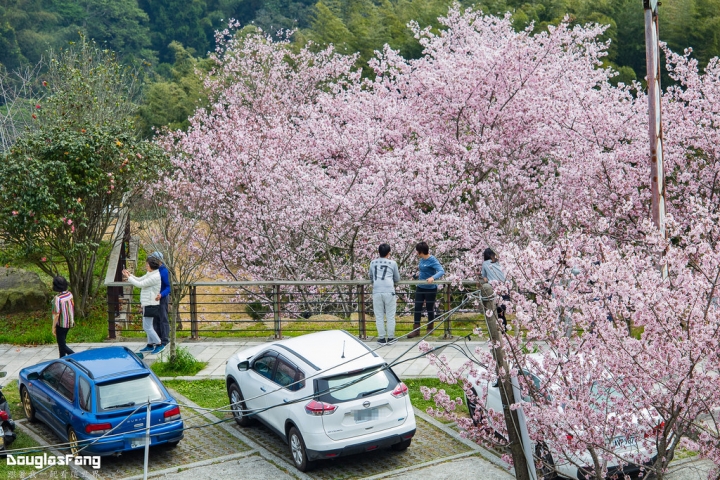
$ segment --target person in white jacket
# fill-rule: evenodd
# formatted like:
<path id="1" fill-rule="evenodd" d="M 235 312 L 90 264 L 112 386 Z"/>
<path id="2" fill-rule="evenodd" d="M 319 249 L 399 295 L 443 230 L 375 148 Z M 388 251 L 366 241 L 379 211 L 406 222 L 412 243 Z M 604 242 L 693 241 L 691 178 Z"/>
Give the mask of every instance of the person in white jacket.
<path id="1" fill-rule="evenodd" d="M 158 335 L 153 328 L 153 318 L 159 314 L 159 302 L 156 298 L 160 292 L 161 286 L 161 279 L 159 270 L 160 262 L 157 258 L 151 256 L 147 258 L 146 265 L 147 273 L 141 277 L 137 277 L 129 273 L 129 270 L 123 270 L 123 275 L 129 283 L 137 287 L 141 288 L 140 303 L 143 310 L 143 328 L 147 336 L 147 346 L 139 351 L 155 354 L 160 353 L 164 348 Z"/>

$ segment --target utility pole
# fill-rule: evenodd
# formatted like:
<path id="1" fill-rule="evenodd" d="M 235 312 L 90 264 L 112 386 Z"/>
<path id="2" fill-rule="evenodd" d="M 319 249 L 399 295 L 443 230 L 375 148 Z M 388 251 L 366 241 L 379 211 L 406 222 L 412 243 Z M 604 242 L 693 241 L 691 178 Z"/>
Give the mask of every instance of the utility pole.
<path id="1" fill-rule="evenodd" d="M 652 208 L 652 218 L 662 237 L 666 239 L 665 210 L 665 182 L 663 153 L 663 135 L 661 110 L 660 65 L 659 30 L 658 13 L 659 0 L 643 0 L 644 8 L 647 76 L 649 111 L 649 130 Z M 660 268 L 663 274 L 663 278 L 667 278 L 667 263 L 662 259 Z"/>
<path id="2" fill-rule="evenodd" d="M 494 289 L 487 283 L 481 284 L 482 304 L 484 309 L 489 335 L 492 342 L 492 350 L 496 365 L 496 369 L 503 412 L 508 432 L 509 447 L 513 461 L 517 480 L 535 480 L 535 466 L 531 454 L 528 462 L 522 440 L 524 435 L 529 450 L 529 437 L 521 433 L 521 425 L 526 428 L 525 423 L 521 422 L 517 410 L 510 410 L 510 405 L 516 403 L 510 371 L 502 345 L 502 339 L 498 327 Z"/>

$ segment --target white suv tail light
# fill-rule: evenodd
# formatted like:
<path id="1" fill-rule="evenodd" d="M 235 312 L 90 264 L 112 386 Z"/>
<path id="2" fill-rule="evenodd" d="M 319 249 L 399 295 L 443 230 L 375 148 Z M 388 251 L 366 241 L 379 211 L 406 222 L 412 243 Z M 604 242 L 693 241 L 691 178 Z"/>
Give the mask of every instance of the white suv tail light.
<path id="1" fill-rule="evenodd" d="M 307 414 L 315 416 L 330 415 L 336 411 L 338 407 L 335 405 L 323 402 L 319 402 L 315 400 L 311 400 L 308 404 L 305 405 L 305 410 Z"/>
<path id="2" fill-rule="evenodd" d="M 402 382 L 400 382 L 391 393 L 393 397 L 398 398 L 405 397 L 408 393 L 408 387 Z"/>

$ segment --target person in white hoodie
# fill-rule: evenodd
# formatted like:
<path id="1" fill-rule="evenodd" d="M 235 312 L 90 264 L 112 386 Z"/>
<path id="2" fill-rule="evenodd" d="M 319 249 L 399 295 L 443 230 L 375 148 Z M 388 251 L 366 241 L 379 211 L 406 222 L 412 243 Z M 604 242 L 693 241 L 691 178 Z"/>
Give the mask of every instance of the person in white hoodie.
<path id="1" fill-rule="evenodd" d="M 143 328 L 147 336 L 147 346 L 139 351 L 155 354 L 160 353 L 164 348 L 158 335 L 153 328 L 153 320 L 159 313 L 159 302 L 156 298 L 160 292 L 161 286 L 161 279 L 159 270 L 160 262 L 157 258 L 151 256 L 147 258 L 146 265 L 147 273 L 141 277 L 137 277 L 129 273 L 129 270 L 123 270 L 123 275 L 129 283 L 137 287 L 141 288 L 140 303 L 143 310 Z"/>

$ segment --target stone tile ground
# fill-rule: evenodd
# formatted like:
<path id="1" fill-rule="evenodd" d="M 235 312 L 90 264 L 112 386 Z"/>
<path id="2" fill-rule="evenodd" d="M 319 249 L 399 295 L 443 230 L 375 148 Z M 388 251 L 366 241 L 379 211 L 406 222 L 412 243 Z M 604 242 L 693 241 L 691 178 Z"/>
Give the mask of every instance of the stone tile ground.
<path id="1" fill-rule="evenodd" d="M 196 415 L 187 414 L 183 418 L 186 426 L 185 437 L 176 448 L 161 446 L 151 448 L 149 458 L 149 471 L 157 471 L 220 457 L 250 450 L 248 446 L 218 426 L 206 426 L 209 422 L 205 417 Z M 93 475 L 98 478 L 107 479 L 119 479 L 143 474 L 144 450 L 124 453 L 116 457 L 102 457 L 100 471 Z M 31 424 L 25 420 L 21 423 L 20 428 L 29 428 L 49 444 L 58 444 L 62 442 L 50 429 L 41 422 Z M 85 468 L 89 473 L 93 473 L 91 468 Z M 39 475 L 33 478 L 44 478 Z"/>
<path id="2" fill-rule="evenodd" d="M 426 422 L 416 417 L 417 425 L 417 431 L 410 447 L 404 452 L 396 452 L 389 449 L 324 461 L 317 462 L 315 468 L 307 473 L 308 477 L 319 479 L 333 479 L 362 478 L 376 475 L 386 472 L 409 467 L 472 451 L 469 447 Z M 291 459 L 288 446 L 276 435 L 259 422 L 252 426 L 243 428 L 233 425 L 241 434 L 248 437 L 276 455 L 291 464 Z"/>
<path id="3" fill-rule="evenodd" d="M 250 427 L 241 428 L 232 421 L 222 425 L 205 426 L 212 422 L 205 416 L 186 413 L 184 419 L 187 427 L 202 427 L 188 429 L 184 438 L 176 448 L 155 447 L 150 450 L 150 474 L 191 465 L 251 450 L 241 439 L 230 434 L 226 429 L 231 429 L 251 440 L 287 464 L 278 466 L 293 476 L 298 472 L 294 469 L 287 444 L 259 422 Z M 341 459 L 318 462 L 315 468 L 302 477 L 317 479 L 342 479 L 370 477 L 471 452 L 471 448 L 420 418 L 416 418 L 417 432 L 412 444 L 405 452 L 396 452 L 389 449 L 346 457 Z M 144 450 L 122 453 L 120 457 L 103 457 L 100 472 L 94 472 L 89 468 L 85 469 L 96 478 L 107 479 L 119 479 L 143 475 Z M 49 444 L 57 444 L 62 442 L 50 429 L 40 422 L 31 424 L 24 420 L 20 427 L 30 429 Z M 42 474 L 33 478 L 52 478 Z"/>

